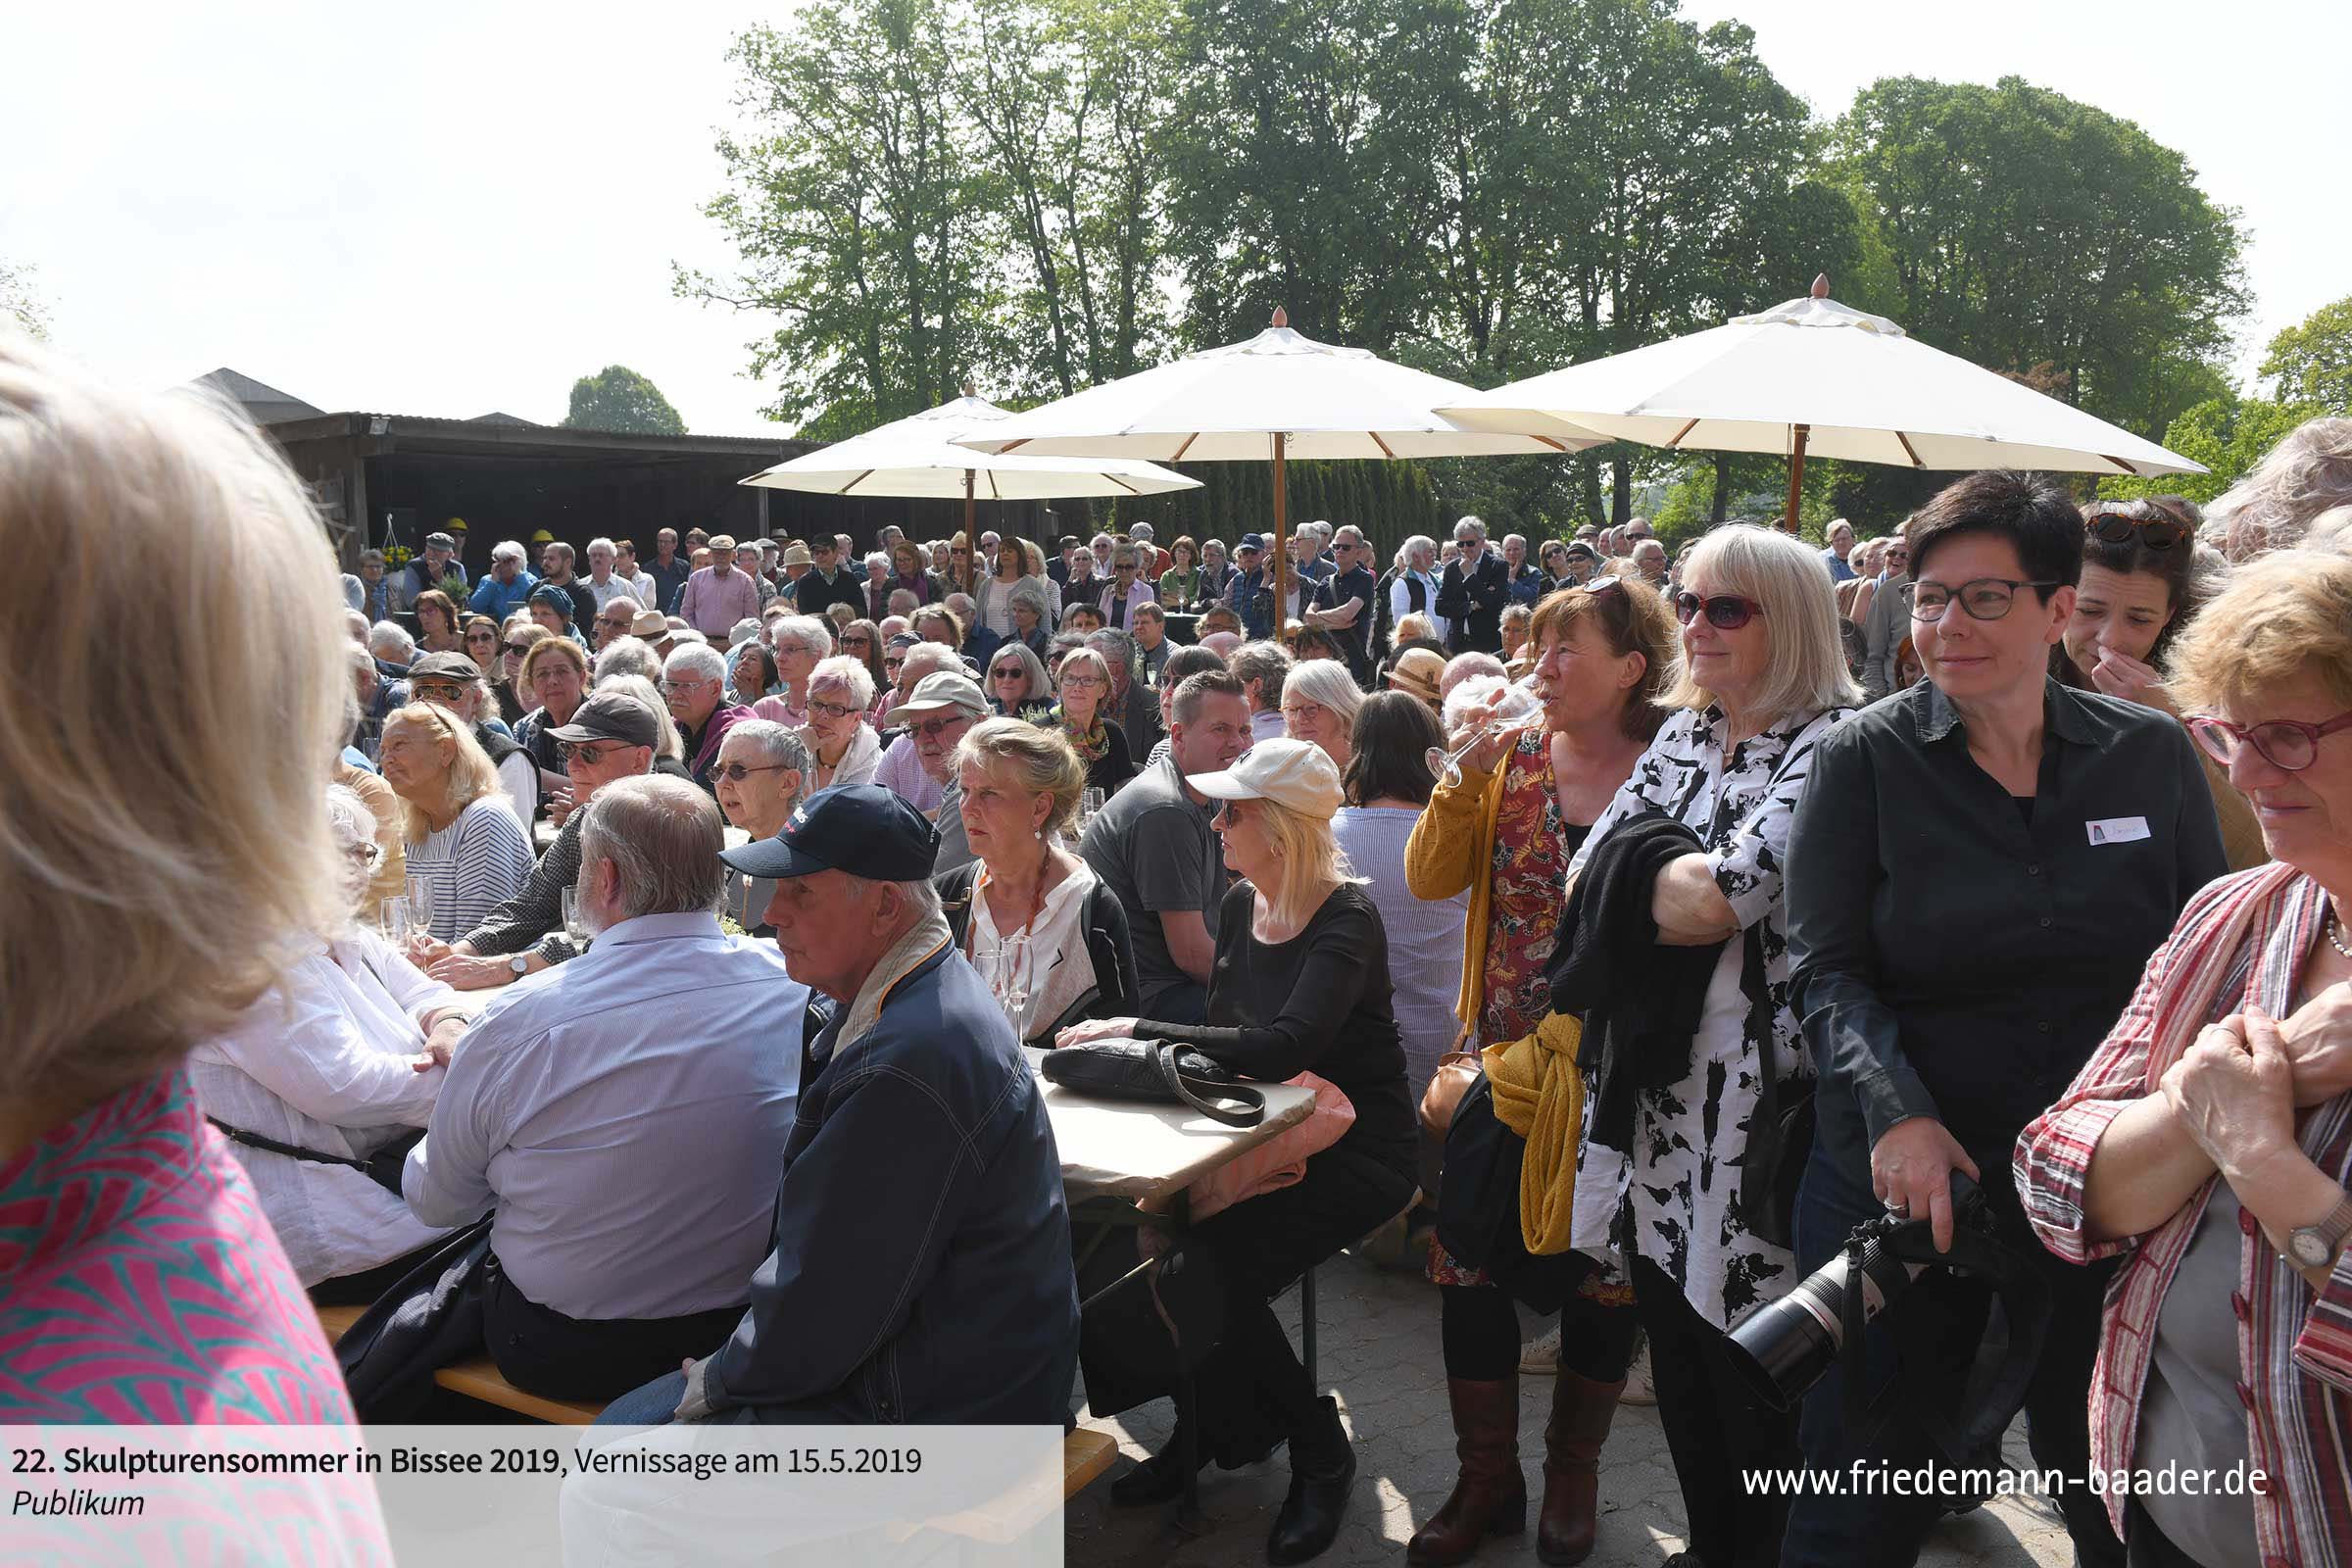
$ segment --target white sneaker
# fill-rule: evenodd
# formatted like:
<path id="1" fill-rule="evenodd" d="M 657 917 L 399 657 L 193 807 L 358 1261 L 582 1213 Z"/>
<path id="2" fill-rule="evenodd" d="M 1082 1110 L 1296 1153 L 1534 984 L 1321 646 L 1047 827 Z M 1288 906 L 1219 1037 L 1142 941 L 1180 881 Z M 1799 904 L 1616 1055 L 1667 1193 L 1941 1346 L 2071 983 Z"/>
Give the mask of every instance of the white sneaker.
<path id="1" fill-rule="evenodd" d="M 1519 1370 L 1524 1375 L 1547 1375 L 1556 1372 L 1561 1348 L 1562 1333 L 1560 1325 L 1556 1322 L 1549 1330 L 1524 1346 Z"/>
<path id="2" fill-rule="evenodd" d="M 1651 1375 L 1649 1346 L 1645 1337 L 1629 1368 L 1625 1385 L 1617 1401 L 1621 1404 L 1635 1406 L 1654 1406 L 1657 1401 Z"/>

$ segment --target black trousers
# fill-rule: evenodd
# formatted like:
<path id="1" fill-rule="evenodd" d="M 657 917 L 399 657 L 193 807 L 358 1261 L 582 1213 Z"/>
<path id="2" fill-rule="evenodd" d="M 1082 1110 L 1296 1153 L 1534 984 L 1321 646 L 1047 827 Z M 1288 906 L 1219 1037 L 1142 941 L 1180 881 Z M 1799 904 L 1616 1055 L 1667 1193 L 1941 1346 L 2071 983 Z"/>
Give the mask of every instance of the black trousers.
<path id="1" fill-rule="evenodd" d="M 1635 1310 L 1649 1341 L 1651 1377 L 1685 1506 L 1688 1548 L 1711 1568 L 1776 1564 L 1788 1512 L 1788 1495 L 1774 1489 L 1752 1489 L 1742 1485 L 1742 1471 L 1786 1468 L 1796 1463 L 1795 1420 L 1753 1396 L 1729 1361 L 1726 1334 L 1693 1308 L 1669 1274 L 1644 1257 L 1632 1259 Z"/>
<path id="2" fill-rule="evenodd" d="M 1337 1147 L 1309 1159 L 1304 1181 L 1237 1203 L 1193 1228 L 1191 1245 L 1212 1249 L 1223 1276 L 1225 1331 L 1218 1345 L 1195 1370 L 1202 1452 L 1229 1466 L 1252 1461 L 1304 1429 L 1316 1412 L 1318 1396 L 1271 1306 L 1272 1299 L 1306 1271 L 1371 1232 L 1405 1207 L 1416 1188 L 1408 1150 L 1390 1162 Z"/>
<path id="3" fill-rule="evenodd" d="M 1442 1286 L 1442 1339 L 1446 1375 L 1452 1380 L 1496 1381 L 1516 1376 L 1523 1351 L 1516 1303 L 1508 1292 L 1496 1286 Z M 1638 1337 L 1639 1319 L 1632 1305 L 1610 1304 L 1580 1291 L 1571 1294 L 1562 1307 L 1559 1366 L 1595 1384 L 1613 1384 L 1626 1378 Z"/>
<path id="4" fill-rule="evenodd" d="M 579 1320 L 530 1301 L 507 1279 L 494 1253 L 488 1260 L 484 1298 L 484 1337 L 493 1359 L 510 1384 L 542 1397 L 584 1401 L 612 1399 L 665 1373 L 677 1373 L 682 1360 L 710 1355 L 723 1345 L 743 1317 L 744 1304 L 674 1317 L 647 1319 Z"/>

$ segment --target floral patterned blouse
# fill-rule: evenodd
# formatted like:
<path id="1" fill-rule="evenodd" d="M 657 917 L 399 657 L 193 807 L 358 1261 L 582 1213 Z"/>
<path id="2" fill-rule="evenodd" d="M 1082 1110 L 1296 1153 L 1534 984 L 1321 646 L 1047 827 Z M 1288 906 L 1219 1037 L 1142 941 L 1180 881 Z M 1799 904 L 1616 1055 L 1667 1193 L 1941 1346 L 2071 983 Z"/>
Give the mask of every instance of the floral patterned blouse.
<path id="1" fill-rule="evenodd" d="M 1483 977 L 1479 1045 L 1512 1042 L 1533 1032 L 1550 1008 L 1547 969 L 1554 949 L 1565 878 L 1572 858 L 1589 829 L 1565 823 L 1558 807 L 1549 731 L 1539 726 L 1523 732 L 1506 756 L 1494 845 L 1488 943 Z"/>
<path id="2" fill-rule="evenodd" d="M 1778 1078 L 1810 1075 L 1813 1069 L 1789 999 L 1783 868 L 1790 826 L 1818 743 L 1851 709 L 1796 714 L 1724 752 L 1725 713 L 1714 706 L 1671 715 L 1579 850 L 1572 870 L 1621 822 L 1661 811 L 1693 829 L 1743 933 L 1725 945 L 1692 1048 L 1690 1071 L 1680 1083 L 1640 1097 L 1631 1151 L 1617 1152 L 1587 1141 L 1579 1151 L 1580 1216 L 1588 1181 L 1615 1189 L 1618 1199 L 1605 1236 L 1577 1236 L 1578 1249 L 1596 1252 L 1613 1241 L 1626 1255 L 1646 1257 L 1679 1283 L 1694 1309 L 1721 1327 L 1755 1302 L 1782 1295 L 1797 1282 L 1791 1253 L 1748 1234 L 1737 1211 L 1740 1166 L 1760 1089 L 1758 1037 L 1750 1033 L 1750 1017 L 1768 1010 Z M 1746 931 L 1760 935 L 1769 1009 L 1752 1009 L 1740 989 Z"/>

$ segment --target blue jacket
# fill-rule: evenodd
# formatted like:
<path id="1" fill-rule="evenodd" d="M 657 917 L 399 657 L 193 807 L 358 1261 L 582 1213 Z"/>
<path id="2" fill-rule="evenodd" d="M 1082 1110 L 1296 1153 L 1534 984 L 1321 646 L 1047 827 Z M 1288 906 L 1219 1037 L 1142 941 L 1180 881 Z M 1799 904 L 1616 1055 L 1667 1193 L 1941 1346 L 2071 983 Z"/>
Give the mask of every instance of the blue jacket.
<path id="1" fill-rule="evenodd" d="M 494 574 L 486 573 L 477 584 L 469 600 L 470 609 L 502 622 L 513 610 L 525 604 L 540 579 L 525 568 L 518 572 L 511 584 L 501 583 Z"/>
<path id="2" fill-rule="evenodd" d="M 946 940 L 894 986 L 869 1033 L 833 1056 L 846 1004 L 808 1050 L 817 1075 L 804 1083 L 778 1195 L 773 1250 L 753 1277 L 749 1310 L 707 1368 L 706 1396 L 715 1410 L 747 1406 L 760 1419 L 852 1423 L 1062 1424 L 1071 1394 L 1078 1339 L 1078 1305 L 1058 1155 L 1039 1086 L 996 999 L 961 955 Z"/>

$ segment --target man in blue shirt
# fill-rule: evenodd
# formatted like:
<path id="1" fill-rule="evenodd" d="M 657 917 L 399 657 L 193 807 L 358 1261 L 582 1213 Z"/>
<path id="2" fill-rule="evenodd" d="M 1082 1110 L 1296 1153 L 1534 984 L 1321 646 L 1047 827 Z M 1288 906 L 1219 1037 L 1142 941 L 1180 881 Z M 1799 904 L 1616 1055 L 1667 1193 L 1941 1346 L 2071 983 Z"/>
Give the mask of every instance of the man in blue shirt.
<path id="1" fill-rule="evenodd" d="M 525 568 L 526 553 L 521 543 L 510 539 L 494 547 L 491 571 L 477 584 L 468 602 L 472 610 L 503 623 L 510 612 L 525 604 L 539 580 Z"/>
<path id="2" fill-rule="evenodd" d="M 1826 535 L 1828 543 L 1821 556 L 1834 583 L 1852 580 L 1858 575 L 1851 565 L 1848 559 L 1854 543 L 1854 531 L 1848 519 L 1840 517 L 1833 520 Z"/>

